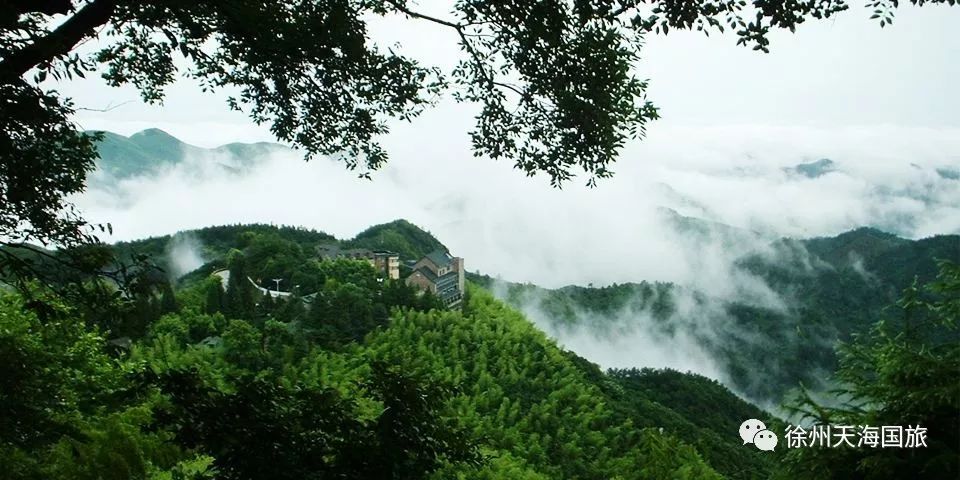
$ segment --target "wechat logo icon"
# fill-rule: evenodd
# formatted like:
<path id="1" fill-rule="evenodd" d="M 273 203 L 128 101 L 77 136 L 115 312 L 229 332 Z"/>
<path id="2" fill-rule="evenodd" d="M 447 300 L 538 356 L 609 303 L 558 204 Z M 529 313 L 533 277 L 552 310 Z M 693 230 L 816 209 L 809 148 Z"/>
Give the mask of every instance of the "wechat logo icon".
<path id="1" fill-rule="evenodd" d="M 776 434 L 766 428 L 766 426 L 762 421 L 755 419 L 748 419 L 742 423 L 739 429 L 739 433 L 744 445 L 750 443 L 754 444 L 758 449 L 766 451 L 773 451 L 778 442 L 778 438 Z"/>

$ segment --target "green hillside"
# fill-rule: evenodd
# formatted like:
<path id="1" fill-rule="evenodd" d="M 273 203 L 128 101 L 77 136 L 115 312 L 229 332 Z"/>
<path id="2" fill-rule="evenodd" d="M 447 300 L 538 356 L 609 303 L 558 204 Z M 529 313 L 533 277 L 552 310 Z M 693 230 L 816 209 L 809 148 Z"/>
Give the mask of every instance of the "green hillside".
<path id="1" fill-rule="evenodd" d="M 212 261 L 174 285 L 165 277 L 135 263 L 114 281 L 80 278 L 74 283 L 44 287 L 34 284 L 0 293 L 0 439 L 0 462 L 13 480 L 114 478 L 159 480 L 381 478 L 404 479 L 679 479 L 852 478 L 843 464 L 834 477 L 804 467 L 837 468 L 834 457 L 794 451 L 763 452 L 742 442 L 736 430 L 744 419 L 761 418 L 772 431 L 783 432 L 785 423 L 738 397 L 714 379 L 670 370 L 631 369 L 607 371 L 558 345 L 519 312 L 485 290 L 491 279 L 472 275 L 463 309 L 447 310 L 431 294 L 421 294 L 401 281 L 382 279 L 367 261 L 318 259 L 314 246 L 337 240 L 322 232 L 292 227 L 238 224 L 186 232 Z M 511 285 L 507 300 L 514 302 L 524 295 L 540 295 L 549 314 L 573 323 L 584 308 L 602 315 L 625 310 L 661 312 L 664 329 L 684 327 L 671 322 L 676 285 L 639 283 L 597 288 L 569 287 L 549 292 L 530 285 Z M 955 422 L 954 393 L 939 386 L 950 383 L 949 365 L 956 353 L 940 338 L 934 346 L 897 347 L 896 355 L 924 355 L 925 371 L 938 372 L 932 381 L 919 372 L 897 370 L 899 362 L 883 367 L 895 375 L 870 395 L 898 396 L 906 389 L 923 397 L 914 410 L 888 413 L 931 426 L 931 435 L 948 440 Z M 863 231 L 820 247 L 832 252 L 863 245 L 876 247 L 865 259 L 906 259 L 950 245 L 951 237 L 901 243 Z M 940 462 L 957 451 L 943 440 L 918 456 L 899 459 L 895 472 L 911 471 L 913 459 L 929 472 L 952 472 Z M 404 244 L 429 246 L 432 236 L 400 220 L 366 231 L 358 241 L 416 233 Z M 116 245 L 112 250 L 129 258 L 164 255 L 173 236 Z M 775 348 L 792 352 L 776 359 L 765 345 L 734 345 L 742 355 L 771 355 L 765 367 L 789 359 L 802 367 L 809 352 L 790 351 L 801 347 L 781 340 Z M 280 278 L 303 289 L 274 299 L 255 288 L 247 278 Z M 960 272 L 941 281 L 941 292 L 960 290 Z M 898 454 L 882 452 L 865 457 L 868 467 Z M 958 311 L 953 303 L 931 308 L 938 316 Z M 228 268 L 229 279 L 211 275 L 213 265 Z M 728 354 L 730 368 L 747 359 Z M 831 267 L 837 279 L 845 278 L 841 267 Z M 104 259 L 102 251 L 90 251 L 87 257 Z M 824 299 L 806 308 L 827 308 Z M 754 368 L 744 374 L 763 379 Z M 923 339 L 936 332 L 925 327 Z"/>
<path id="2" fill-rule="evenodd" d="M 662 460 L 644 457 L 642 443 L 655 440 L 686 449 L 685 459 L 706 478 L 710 469 L 700 465 L 690 447 L 680 447 L 679 439 L 693 433 L 690 422 L 668 404 L 660 403 L 644 393 L 634 392 L 630 395 L 609 395 L 603 390 L 618 381 L 603 374 L 588 362 L 558 348 L 519 314 L 480 291 L 474 290 L 464 313 L 424 314 L 395 317 L 390 327 L 367 340 L 378 358 L 404 358 L 415 371 L 437 372 L 465 387 L 453 402 L 454 410 L 467 429 L 485 441 L 487 448 L 521 461 L 527 475 L 537 472 L 539 478 L 613 478 L 650 468 L 644 461 L 657 462 Z M 770 465 L 759 452 L 740 448 L 735 438 L 712 429 L 719 450 L 737 451 L 738 467 L 717 469 L 736 478 L 750 478 L 736 470 L 766 474 Z M 721 387 L 717 390 L 703 390 L 713 403 L 744 403 Z M 706 464 L 728 466 L 723 455 L 705 456 Z M 678 373 L 691 389 L 700 389 L 696 381 Z M 767 416 L 754 408 L 750 413 Z M 395 345 L 408 345 L 402 351 Z"/>
<path id="3" fill-rule="evenodd" d="M 960 262 L 960 236 L 944 235 L 913 241 L 868 228 L 862 228 L 833 237 L 804 240 L 781 240 L 773 243 L 774 255 L 749 255 L 737 261 L 738 268 L 755 276 L 773 289 L 787 303 L 786 311 L 734 299 L 711 299 L 707 292 L 697 292 L 681 285 L 643 282 L 594 287 L 571 286 L 550 290 L 527 284 L 504 283 L 505 301 L 520 308 L 534 308 L 556 326 L 585 326 L 600 333 L 633 317 L 648 316 L 655 320 L 654 328 L 667 335 L 676 330 L 692 332 L 702 346 L 716 358 L 733 387 L 754 399 L 778 404 L 790 390 L 802 384 L 815 389 L 828 388 L 822 373 L 836 369 L 836 345 L 867 329 L 885 315 L 885 311 L 915 279 L 921 284 L 933 281 L 937 272 L 936 258 Z M 677 313 L 676 304 L 681 297 L 700 306 L 691 314 Z M 473 276 L 471 280 L 492 287 L 492 278 Z M 756 368 L 757 359 L 763 358 L 765 368 Z"/>
<path id="4" fill-rule="evenodd" d="M 241 168 L 249 167 L 275 153 L 290 150 L 279 144 L 263 142 L 250 144 L 242 143 L 233 143 L 210 149 L 192 146 L 159 129 L 151 128 L 134 134 L 128 137 L 110 132 L 102 132 L 103 138 L 97 145 L 99 157 L 97 167 L 115 180 L 125 179 L 155 173 L 161 170 L 181 163 L 190 156 L 207 155 L 211 160 L 220 161 L 229 160 Z M 225 164 L 220 164 L 225 167 L 235 168 Z"/>
<path id="5" fill-rule="evenodd" d="M 354 248 L 366 248 L 376 250 L 388 250 L 398 253 L 403 260 L 416 260 L 435 250 L 448 250 L 441 242 L 428 232 L 405 220 L 401 219 L 389 223 L 373 226 L 361 232 L 345 244 Z"/>
<path id="6" fill-rule="evenodd" d="M 163 278 L 141 279 L 129 297 L 114 297 L 94 312 L 50 302 L 61 323 L 72 327 L 47 330 L 18 295 L 7 295 L 0 304 L 1 331 L 20 353 L 35 356 L 37 370 L 17 379 L 16 400 L 37 441 L 0 448 L 0 458 L 13 462 L 19 479 L 32 472 L 44 478 L 94 478 L 98 471 L 184 472 L 173 478 L 239 478 L 458 478 L 470 479 L 765 478 L 770 474 L 774 458 L 739 444 L 739 438 L 726 430 L 744 414 L 769 418 L 714 382 L 687 374 L 645 370 L 608 375 L 587 361 L 561 349 L 521 315 L 477 286 L 470 286 L 463 311 L 444 311 L 429 295 L 419 296 L 402 282 L 378 281 L 372 267 L 364 261 L 311 259 L 310 245 L 333 239 L 323 233 L 295 228 L 250 225 L 210 228 L 189 232 L 212 253 L 226 252 L 221 260 L 230 272 L 230 282 L 223 287 L 217 277 L 200 275 L 172 290 Z M 248 282 L 235 280 L 259 275 L 299 278 L 318 290 L 308 302 L 298 297 L 274 299 L 260 295 Z M 165 237 L 117 246 L 122 251 L 163 251 Z M 669 391 L 657 391 L 663 374 L 673 379 L 661 388 L 691 393 L 691 402 L 674 404 Z M 696 402 L 729 406 L 704 423 Z M 80 403 L 36 401 L 31 395 L 47 395 L 51 388 Z M 71 376 L 59 377 L 54 372 L 62 362 L 75 362 Z M 123 337 L 132 347 L 119 350 L 104 341 Z M 96 390 L 75 379 L 96 378 Z M 110 401 L 111 392 L 139 392 Z M 66 428 L 78 428 L 78 435 L 56 433 Z M 10 353 L 0 344 L 0 358 Z"/>

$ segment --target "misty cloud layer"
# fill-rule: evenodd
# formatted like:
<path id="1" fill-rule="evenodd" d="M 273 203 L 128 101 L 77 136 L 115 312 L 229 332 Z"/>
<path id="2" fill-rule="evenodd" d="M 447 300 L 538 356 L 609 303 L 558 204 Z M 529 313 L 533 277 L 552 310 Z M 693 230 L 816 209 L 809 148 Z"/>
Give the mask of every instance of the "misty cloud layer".
<path id="1" fill-rule="evenodd" d="M 773 237 L 833 235 L 865 224 L 913 238 L 960 231 L 960 181 L 936 173 L 960 165 L 960 137 L 955 130 L 887 129 L 826 131 L 801 128 L 716 128 L 659 130 L 644 143 L 630 147 L 616 166 L 617 176 L 592 190 L 573 183 L 561 190 L 550 188 L 543 177 L 527 178 L 504 163 L 445 154 L 453 149 L 430 145 L 429 128 L 410 132 L 405 143 L 391 149 L 397 160 L 366 182 L 326 158 L 304 163 L 296 153 L 278 155 L 242 174 L 222 169 L 223 159 L 196 158 L 156 176 L 126 180 L 109 188 L 94 187 L 76 201 L 91 221 L 112 222 L 117 240 L 134 239 L 216 224 L 256 222 L 303 225 L 347 238 L 372 225 L 403 217 L 429 230 L 459 255 L 465 256 L 469 268 L 515 281 L 530 281 L 543 286 L 654 280 L 720 285 L 728 259 L 745 246 L 712 241 L 692 250 L 690 234 L 676 232 L 661 208 L 755 232 L 760 244 Z M 835 170 L 813 179 L 789 169 L 822 158 L 833 159 Z"/>
<path id="2" fill-rule="evenodd" d="M 464 256 L 469 270 L 551 288 L 571 284 L 607 285 L 614 282 L 669 281 L 709 296 L 709 303 L 696 303 L 686 294 L 677 295 L 678 311 L 670 322 L 680 328 L 664 331 L 647 314 L 628 312 L 606 319 L 579 318 L 579 326 L 557 326 L 530 302 L 522 308 L 532 321 L 568 348 L 605 367 L 668 367 L 702 374 L 729 383 L 701 341 L 718 337 L 717 331 L 737 337 L 720 305 L 729 300 L 779 311 L 798 299 L 781 298 L 759 279 L 733 266 L 734 260 L 748 253 L 783 256 L 768 245 L 774 237 L 832 235 L 861 226 L 874 226 L 912 238 L 960 231 L 960 181 L 942 173 L 960 166 L 960 131 L 892 128 L 825 130 L 802 128 L 660 128 L 646 142 L 629 147 L 616 167 L 617 175 L 593 190 L 574 183 L 561 190 L 550 188 L 543 177 L 527 178 L 504 163 L 447 155 L 451 151 L 468 151 L 464 139 L 433 139 L 429 128 L 409 128 L 402 143 L 388 145 L 396 159 L 371 181 L 361 180 L 333 160 L 319 159 L 305 164 L 298 153 L 278 154 L 244 171 L 223 168 L 230 158 L 193 158 L 159 174 L 117 182 L 99 181 L 76 201 L 91 221 L 112 222 L 116 239 L 134 239 L 212 225 L 257 222 L 308 226 L 346 239 L 374 224 L 405 218 L 432 232 L 456 254 Z M 171 269 L 183 274 L 203 262 L 191 237 L 181 235 L 167 248 Z M 797 172 L 796 165 L 829 158 L 834 163 L 817 177 Z M 686 228 L 681 214 L 714 222 L 706 231 Z M 801 253 L 791 263 L 812 269 Z"/>
<path id="3" fill-rule="evenodd" d="M 525 295 L 519 299 L 519 307 L 530 321 L 567 348 L 605 368 L 670 368 L 682 371 L 692 371 L 714 379 L 725 380 L 725 374 L 713 357 L 701 344 L 696 336 L 713 335 L 703 329 L 714 329 L 707 322 L 695 323 L 690 322 L 691 297 L 684 292 L 676 292 L 672 297 L 677 306 L 677 311 L 668 322 L 658 322 L 649 310 L 634 311 L 627 309 L 609 316 L 603 316 L 575 308 L 576 324 L 562 324 L 540 308 L 541 296 L 535 293 Z M 494 285 L 494 294 L 501 298 L 507 297 L 505 285 L 499 283 Z M 710 312 L 700 311 L 695 315 L 703 319 Z M 668 324 L 680 328 L 676 329 L 663 328 Z"/>

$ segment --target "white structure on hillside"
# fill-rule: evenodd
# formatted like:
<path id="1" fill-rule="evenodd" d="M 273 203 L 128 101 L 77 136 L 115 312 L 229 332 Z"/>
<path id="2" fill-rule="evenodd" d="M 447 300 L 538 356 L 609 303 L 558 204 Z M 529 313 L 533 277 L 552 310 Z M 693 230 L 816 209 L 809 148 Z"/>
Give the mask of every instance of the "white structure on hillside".
<path id="1" fill-rule="evenodd" d="M 259 286 L 254 280 L 247 276 L 247 280 L 263 295 L 268 295 L 272 298 L 285 298 L 291 296 L 292 292 L 281 291 L 277 290 L 272 290 Z M 230 274 L 229 270 L 223 269 L 212 273 L 221 279 L 221 284 L 223 289 L 226 290 L 230 278 Z"/>

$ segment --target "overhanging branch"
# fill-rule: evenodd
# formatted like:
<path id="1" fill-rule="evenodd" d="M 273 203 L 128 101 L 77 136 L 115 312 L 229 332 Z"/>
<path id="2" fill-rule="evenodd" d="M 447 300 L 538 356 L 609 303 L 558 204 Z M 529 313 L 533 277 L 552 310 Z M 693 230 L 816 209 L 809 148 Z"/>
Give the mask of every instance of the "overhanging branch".
<path id="1" fill-rule="evenodd" d="M 47 15 L 66 14 L 70 12 L 72 8 L 72 0 L 12 0 L 10 3 L 14 10 L 18 14 L 35 13 L 42 13 Z"/>
<path id="2" fill-rule="evenodd" d="M 89 35 L 97 28 L 107 23 L 114 13 L 118 0 L 94 0 L 86 5 L 66 21 L 47 35 L 0 61 L 0 80 L 8 82 L 21 77 L 32 68 L 68 53 L 82 40 Z"/>
<path id="3" fill-rule="evenodd" d="M 473 61 L 478 72 L 483 76 L 482 81 L 493 87 L 499 87 L 508 89 L 522 96 L 525 96 L 524 92 L 520 89 L 514 86 L 496 81 L 494 74 L 484 62 L 483 58 L 475 48 L 469 38 L 471 35 L 466 32 L 465 27 L 467 26 L 487 23 L 489 22 L 475 22 L 467 24 L 456 23 L 428 15 L 408 9 L 405 5 L 395 0 L 388 0 L 386 1 L 399 11 L 411 17 L 424 20 L 454 29 L 461 39 L 464 48 Z"/>

